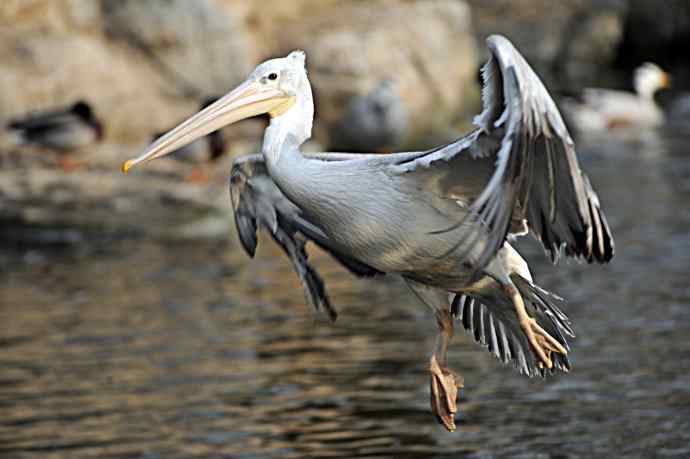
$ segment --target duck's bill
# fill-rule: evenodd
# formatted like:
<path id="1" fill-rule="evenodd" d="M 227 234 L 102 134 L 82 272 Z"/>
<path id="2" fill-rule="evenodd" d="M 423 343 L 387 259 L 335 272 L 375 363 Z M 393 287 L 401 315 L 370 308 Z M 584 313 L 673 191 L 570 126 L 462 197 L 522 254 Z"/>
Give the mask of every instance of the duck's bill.
<path id="1" fill-rule="evenodd" d="M 126 173 L 135 166 L 169 154 L 190 143 L 197 139 L 223 127 L 243 119 L 267 113 L 272 113 L 283 110 L 292 103 L 292 97 L 283 91 L 276 89 L 270 89 L 262 88 L 256 81 L 247 81 L 211 105 L 189 118 L 154 142 L 139 156 L 125 162 L 122 166 L 122 171 Z"/>
<path id="2" fill-rule="evenodd" d="M 670 88 L 672 84 L 672 79 L 670 74 L 666 72 L 663 72 L 661 80 L 661 87 L 664 88 Z"/>

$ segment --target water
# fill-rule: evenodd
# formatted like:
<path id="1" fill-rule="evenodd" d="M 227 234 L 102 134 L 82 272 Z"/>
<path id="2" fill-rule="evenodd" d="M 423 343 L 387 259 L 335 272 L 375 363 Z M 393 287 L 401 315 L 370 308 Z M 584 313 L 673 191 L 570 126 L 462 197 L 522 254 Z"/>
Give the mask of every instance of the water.
<path id="1" fill-rule="evenodd" d="M 534 244 L 522 244 L 540 284 L 565 296 L 578 336 L 572 348 L 573 372 L 545 380 L 530 380 L 503 366 L 461 332 L 451 348 L 451 365 L 465 376 L 458 433 L 448 433 L 435 423 L 429 411 L 427 367 L 436 329 L 428 311 L 396 280 L 355 281 L 322 254 L 314 256 L 341 316 L 334 325 L 307 309 L 291 268 L 265 237 L 258 258 L 249 261 L 233 242 L 159 242 L 143 238 L 85 240 L 78 244 L 2 247 L 0 254 L 0 458 L 234 458 L 389 457 L 393 458 L 490 457 L 689 457 L 690 451 L 690 164 L 687 138 L 669 136 L 643 143 L 610 141 L 583 147 L 580 155 L 600 195 L 616 237 L 617 257 L 611 266 L 590 267 L 568 262 L 554 271 Z"/>

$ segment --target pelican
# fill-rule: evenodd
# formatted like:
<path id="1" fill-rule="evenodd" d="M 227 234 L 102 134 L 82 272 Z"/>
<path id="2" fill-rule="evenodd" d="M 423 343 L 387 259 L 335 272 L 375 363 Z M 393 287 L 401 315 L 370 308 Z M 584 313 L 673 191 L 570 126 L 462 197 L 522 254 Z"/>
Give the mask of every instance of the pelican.
<path id="1" fill-rule="evenodd" d="M 662 110 L 656 102 L 654 96 L 658 90 L 669 86 L 670 78 L 657 64 L 647 62 L 637 68 L 634 73 L 634 83 L 635 93 L 616 90 L 596 88 L 587 88 L 582 92 L 581 102 L 570 99 L 564 100 L 563 108 L 569 120 L 573 122 L 578 131 L 607 131 L 619 128 L 652 128 L 660 126 L 664 120 L 664 115 Z"/>
<path id="2" fill-rule="evenodd" d="M 401 276 L 415 294 L 431 308 L 439 328 L 430 363 L 431 410 L 447 430 L 454 431 L 458 388 L 463 386 L 463 376 L 447 367 L 447 350 L 454 331 L 454 315 L 477 341 L 504 363 L 511 363 L 528 377 L 570 370 L 568 338 L 574 335 L 568 319 L 558 306 L 559 298 L 535 285 L 526 262 L 508 242 L 514 237 L 532 232 L 555 263 L 561 254 L 603 264 L 614 256 L 614 243 L 597 195 L 579 166 L 572 141 L 552 99 L 529 65 L 506 38 L 492 35 L 487 41 L 491 57 L 483 68 L 483 111 L 475 118 L 476 130 L 451 143 L 431 150 L 388 154 L 317 153 L 303 154 L 299 147 L 311 136 L 314 107 L 302 50 L 260 64 L 244 83 L 152 144 L 139 156 L 124 163 L 122 171 L 163 156 L 207 133 L 248 117 L 268 113 L 271 121 L 265 132 L 261 153 L 236 159 L 231 170 L 230 189 L 240 241 L 250 256 L 255 253 L 257 228 L 265 228 L 288 255 L 304 285 L 307 299 L 336 316 L 317 271 L 308 263 L 305 239 L 323 248 L 352 273 L 362 276 L 385 274 Z"/>
<path id="3" fill-rule="evenodd" d="M 406 111 L 395 81 L 388 79 L 384 79 L 366 94 L 355 97 L 351 100 L 343 114 L 333 126 L 330 140 L 333 147 L 340 151 L 360 152 L 385 151 L 399 143 L 405 131 L 407 120 Z"/>

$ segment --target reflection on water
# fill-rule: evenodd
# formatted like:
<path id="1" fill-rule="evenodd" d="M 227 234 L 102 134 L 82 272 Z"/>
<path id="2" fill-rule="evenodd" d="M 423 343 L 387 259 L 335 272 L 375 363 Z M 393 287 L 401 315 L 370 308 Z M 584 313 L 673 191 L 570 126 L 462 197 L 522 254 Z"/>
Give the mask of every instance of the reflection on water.
<path id="1" fill-rule="evenodd" d="M 612 266 L 587 268 L 570 262 L 552 271 L 534 243 L 522 244 L 541 285 L 565 296 L 578 334 L 572 354 L 573 372 L 544 381 L 523 378 L 461 335 L 451 350 L 452 364 L 463 372 L 466 380 L 459 431 L 451 435 L 435 423 L 429 411 L 426 367 L 435 329 L 427 310 L 396 280 L 354 281 L 325 257 L 317 257 L 341 316 L 335 325 L 309 311 L 287 262 L 265 243 L 258 258 L 250 262 L 232 243 L 163 244 L 146 240 L 96 241 L 82 246 L 3 248 L 0 252 L 1 283 L 0 327 L 0 457 L 113 457 L 122 458 L 226 457 L 239 458 L 382 457 L 406 458 L 520 456 L 689 456 L 690 450 L 690 163 L 686 140 L 669 138 L 654 145 L 614 144 L 587 147 L 581 154 L 603 201 L 616 237 L 618 255 Z"/>

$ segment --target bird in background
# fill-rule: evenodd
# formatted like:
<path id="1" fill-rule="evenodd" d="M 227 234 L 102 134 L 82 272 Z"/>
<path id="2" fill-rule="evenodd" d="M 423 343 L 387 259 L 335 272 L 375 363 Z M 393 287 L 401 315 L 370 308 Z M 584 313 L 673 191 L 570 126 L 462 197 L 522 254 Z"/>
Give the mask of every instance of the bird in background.
<path id="1" fill-rule="evenodd" d="M 5 127 L 17 145 L 36 147 L 52 151 L 59 155 L 58 163 L 65 170 L 71 170 L 78 167 L 82 164 L 72 159 L 71 155 L 76 153 L 85 152 L 87 148 L 101 142 L 104 136 L 103 124 L 89 103 L 84 100 L 80 100 L 71 105 L 51 110 L 30 113 L 25 116 L 9 121 Z"/>
<path id="2" fill-rule="evenodd" d="M 585 88 L 579 99 L 568 98 L 563 100 L 562 107 L 566 115 L 566 119 L 572 123 L 578 132 L 607 132 L 619 129 L 646 129 L 659 127 L 664 121 L 664 112 L 654 99 L 654 95 L 661 89 L 669 87 L 671 77 L 657 65 L 649 62 L 638 67 L 634 73 L 634 86 L 635 92 L 598 88 Z"/>
<path id="3" fill-rule="evenodd" d="M 349 102 L 341 117 L 335 122 L 330 130 L 330 147 L 336 151 L 359 152 L 387 152 L 402 141 L 407 125 L 407 115 L 404 102 L 399 92 L 397 83 L 391 79 L 384 79 L 366 94 L 353 97 Z"/>
<path id="4" fill-rule="evenodd" d="M 210 176 L 208 169 L 209 165 L 218 160 L 227 150 L 227 140 L 222 130 L 217 130 L 195 140 L 171 153 L 173 159 L 193 165 L 193 169 L 185 178 L 186 181 L 204 183 L 208 181 Z M 200 105 L 200 109 L 204 109 L 218 100 L 218 97 L 211 97 L 204 100 Z M 166 130 L 153 135 L 152 140 L 154 142 L 165 134 Z"/>
<path id="5" fill-rule="evenodd" d="M 456 321 L 497 358 L 531 377 L 570 369 L 568 338 L 573 338 L 572 326 L 561 308 L 561 299 L 535 284 L 526 262 L 508 240 L 529 233 L 541 242 L 554 263 L 563 255 L 594 263 L 607 263 L 614 256 L 614 242 L 597 194 L 579 166 L 573 142 L 550 95 L 526 61 L 506 38 L 494 35 L 486 40 L 491 55 L 483 70 L 483 110 L 475 119 L 476 129 L 453 142 L 430 150 L 387 154 L 301 153 L 300 146 L 311 136 L 314 108 L 303 51 L 261 63 L 245 82 L 153 143 L 141 155 L 124 163 L 122 171 L 163 156 L 208 133 L 248 117 L 268 113 L 271 121 L 265 132 L 261 153 L 237 158 L 231 169 L 230 191 L 240 242 L 251 257 L 256 252 L 258 228 L 265 229 L 285 252 L 304 285 L 307 300 L 336 318 L 323 281 L 308 259 L 306 240 L 326 250 L 349 271 L 358 276 L 392 275 L 401 277 L 433 314 L 438 327 L 437 341 L 429 363 L 431 408 L 438 421 L 450 431 L 454 431 L 458 389 L 463 386 L 463 376 L 448 367 L 447 354 Z"/>

